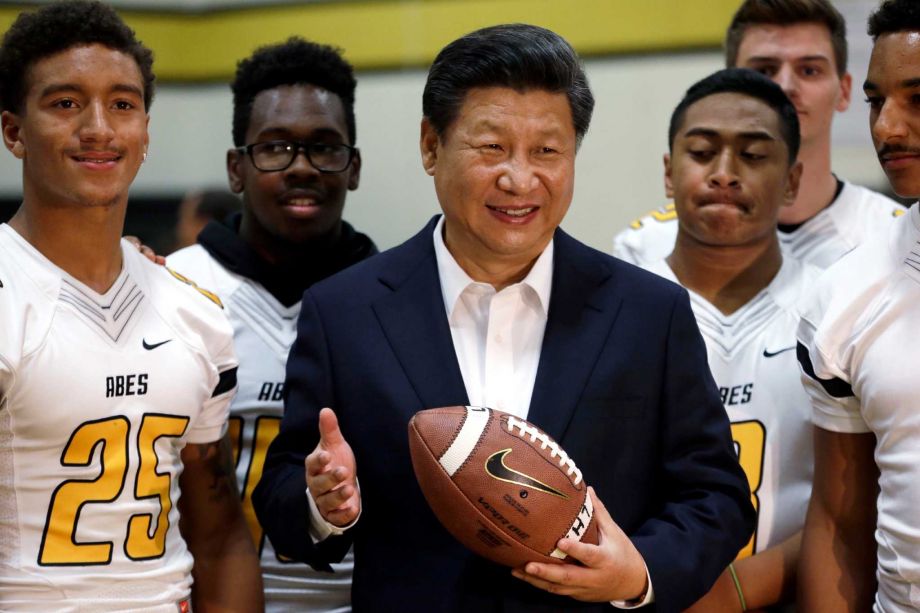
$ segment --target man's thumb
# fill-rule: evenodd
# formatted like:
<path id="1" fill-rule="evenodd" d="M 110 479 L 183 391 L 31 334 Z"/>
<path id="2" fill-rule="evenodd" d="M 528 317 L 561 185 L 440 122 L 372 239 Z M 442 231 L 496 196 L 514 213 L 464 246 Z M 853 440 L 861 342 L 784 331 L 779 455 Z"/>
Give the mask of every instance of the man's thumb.
<path id="1" fill-rule="evenodd" d="M 333 410 L 329 408 L 324 408 L 320 411 L 319 418 L 320 444 L 324 447 L 340 444 L 344 440 L 338 425 L 338 420 Z"/>

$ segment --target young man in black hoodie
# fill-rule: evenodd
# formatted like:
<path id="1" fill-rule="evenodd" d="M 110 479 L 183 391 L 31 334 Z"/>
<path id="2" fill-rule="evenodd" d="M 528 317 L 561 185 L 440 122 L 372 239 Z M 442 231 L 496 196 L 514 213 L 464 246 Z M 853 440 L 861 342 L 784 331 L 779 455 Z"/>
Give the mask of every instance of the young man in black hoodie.
<path id="1" fill-rule="evenodd" d="M 268 612 L 295 608 L 322 611 L 350 610 L 351 554 L 335 568 L 336 575 L 319 574 L 300 563 L 280 560 L 263 534 L 252 509 L 251 493 L 260 478 L 265 454 L 280 425 L 285 362 L 295 335 L 302 294 L 312 284 L 378 252 L 373 242 L 341 219 L 346 195 L 358 187 L 361 159 L 355 144 L 354 94 L 356 84 L 351 66 L 332 48 L 292 37 L 285 43 L 264 47 L 240 62 L 232 87 L 234 98 L 233 135 L 235 147 L 226 153 L 230 188 L 243 196 L 243 210 L 222 223 L 211 222 L 198 236 L 198 243 L 169 256 L 168 265 L 220 294 L 232 322 L 239 361 L 239 393 L 231 406 L 230 434 L 237 446 L 237 469 L 245 513 L 261 556 Z"/>

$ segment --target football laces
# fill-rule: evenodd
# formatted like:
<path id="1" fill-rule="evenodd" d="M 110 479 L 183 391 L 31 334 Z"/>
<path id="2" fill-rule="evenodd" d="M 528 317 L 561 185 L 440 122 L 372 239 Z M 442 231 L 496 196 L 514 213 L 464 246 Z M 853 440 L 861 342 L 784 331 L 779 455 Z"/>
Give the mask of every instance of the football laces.
<path id="1" fill-rule="evenodd" d="M 582 481 L 582 473 L 576 466 L 574 462 L 563 449 L 546 434 L 524 421 L 519 420 L 509 414 L 508 419 L 508 432 L 515 434 L 514 429 L 518 429 L 517 435 L 522 438 L 529 436 L 532 443 L 540 441 L 540 449 L 545 451 L 548 447 L 550 451 L 549 456 L 553 459 L 559 458 L 558 461 L 560 468 L 566 469 L 566 473 L 569 477 L 573 477 L 574 484 L 577 485 Z"/>

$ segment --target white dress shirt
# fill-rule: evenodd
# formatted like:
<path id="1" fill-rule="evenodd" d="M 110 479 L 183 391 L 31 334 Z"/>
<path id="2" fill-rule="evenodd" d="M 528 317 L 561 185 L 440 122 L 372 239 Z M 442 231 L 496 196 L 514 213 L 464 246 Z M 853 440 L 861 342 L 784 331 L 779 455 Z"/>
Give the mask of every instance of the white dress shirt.
<path id="1" fill-rule="evenodd" d="M 459 265 L 447 249 L 443 237 L 444 217 L 440 218 L 434 230 L 433 238 L 440 283 L 453 343 L 469 401 L 472 406 L 484 406 L 512 414 L 522 419 L 527 418 L 545 330 L 552 282 L 553 260 L 553 245 L 552 240 L 523 280 L 498 291 L 490 284 L 474 281 Z"/>

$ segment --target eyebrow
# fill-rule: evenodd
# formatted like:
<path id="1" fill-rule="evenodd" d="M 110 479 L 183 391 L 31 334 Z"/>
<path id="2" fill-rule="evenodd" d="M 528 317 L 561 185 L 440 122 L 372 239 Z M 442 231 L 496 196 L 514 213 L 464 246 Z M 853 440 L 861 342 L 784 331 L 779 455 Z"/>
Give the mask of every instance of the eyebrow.
<path id="1" fill-rule="evenodd" d="M 288 127 L 280 126 L 267 126 L 258 132 L 257 137 L 261 138 L 277 136 L 281 139 L 291 139 L 295 132 Z M 337 128 L 323 126 L 310 130 L 309 133 L 312 138 L 323 137 L 333 137 L 346 138 L 345 134 L 341 133 Z"/>
<path id="2" fill-rule="evenodd" d="M 827 63 L 830 63 L 830 58 L 823 55 L 809 55 L 796 58 L 794 58 L 793 62 L 810 61 L 819 61 Z M 782 61 L 777 56 L 752 56 L 746 61 L 751 62 L 777 62 Z"/>
<path id="3" fill-rule="evenodd" d="M 920 87 L 920 77 L 902 80 L 898 85 L 900 88 L 909 89 Z M 863 85 L 863 89 L 876 91 L 880 88 L 876 84 L 868 80 L 866 80 Z"/>
<path id="4" fill-rule="evenodd" d="M 690 137 L 697 136 L 709 138 L 719 138 L 723 134 L 711 128 L 699 127 L 690 129 L 684 133 L 684 137 Z M 768 141 L 776 141 L 777 139 L 772 135 L 765 131 L 755 130 L 757 131 L 745 131 L 736 134 L 741 138 L 749 140 Z"/>
<path id="5" fill-rule="evenodd" d="M 42 91 L 41 96 L 43 98 L 61 92 L 75 92 L 84 93 L 84 88 L 78 84 L 70 83 L 59 83 L 57 84 L 51 84 Z M 144 96 L 143 91 L 139 88 L 131 84 L 117 83 L 111 88 L 111 92 L 131 93 L 143 99 Z"/>

